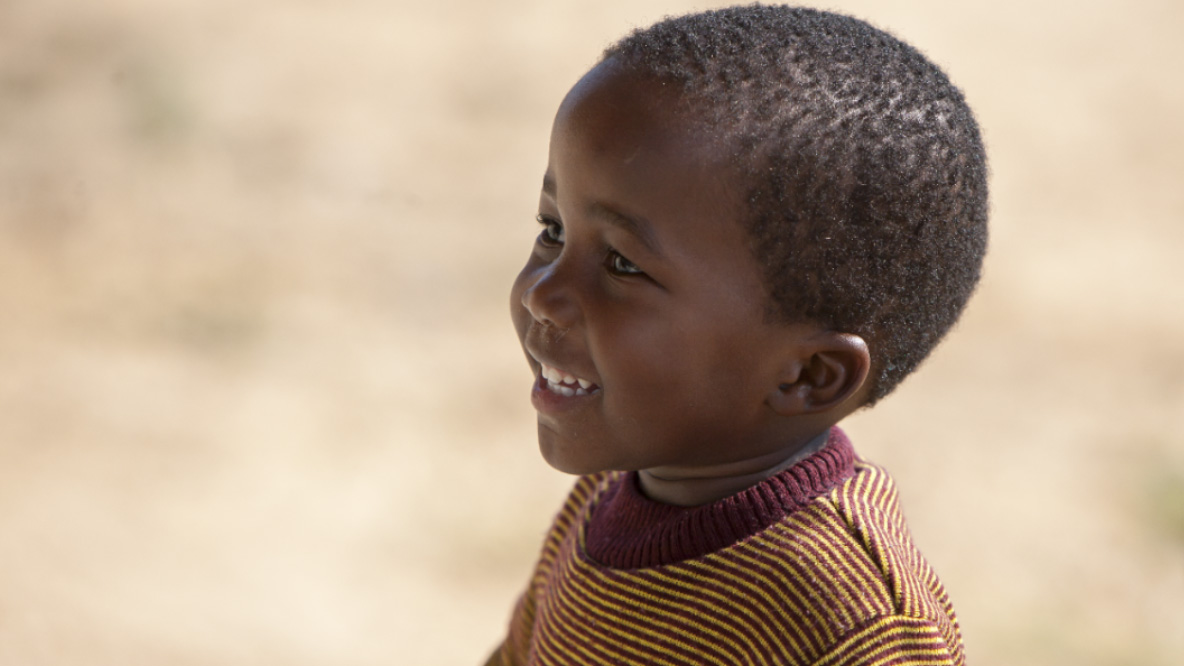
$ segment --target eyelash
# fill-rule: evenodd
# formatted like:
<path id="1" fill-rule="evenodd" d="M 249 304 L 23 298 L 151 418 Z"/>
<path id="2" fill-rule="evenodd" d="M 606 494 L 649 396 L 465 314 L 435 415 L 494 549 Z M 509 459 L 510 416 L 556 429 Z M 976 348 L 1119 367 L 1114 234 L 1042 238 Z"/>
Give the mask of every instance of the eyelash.
<path id="1" fill-rule="evenodd" d="M 540 214 L 536 217 L 536 221 L 544 227 L 537 238 L 537 242 L 544 247 L 553 248 L 564 245 L 564 233 L 562 225 L 558 221 Z M 621 276 L 642 276 L 646 275 L 633 262 L 616 250 L 610 247 L 605 258 L 605 267 L 610 273 Z"/>
<path id="2" fill-rule="evenodd" d="M 564 240 L 563 228 L 560 222 L 540 214 L 536 216 L 536 221 L 544 227 L 538 237 L 538 242 L 542 245 L 548 247 L 556 247 L 563 244 Z M 554 229 L 558 229 L 558 233 L 551 235 Z"/>

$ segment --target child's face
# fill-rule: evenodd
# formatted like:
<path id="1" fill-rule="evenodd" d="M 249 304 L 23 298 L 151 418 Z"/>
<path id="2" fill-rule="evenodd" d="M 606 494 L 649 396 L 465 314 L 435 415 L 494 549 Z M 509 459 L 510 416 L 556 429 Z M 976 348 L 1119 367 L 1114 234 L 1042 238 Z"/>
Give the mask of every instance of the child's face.
<path id="1" fill-rule="evenodd" d="M 695 467 L 745 460 L 783 446 L 765 399 L 778 387 L 775 364 L 762 354 L 774 340 L 801 333 L 798 328 L 766 323 L 766 293 L 745 232 L 738 219 L 743 194 L 724 165 L 724 153 L 681 117 L 678 94 L 659 84 L 601 65 L 582 79 L 564 101 L 555 119 L 539 211 L 543 227 L 526 265 L 514 283 L 511 303 L 513 320 L 536 378 L 532 394 L 542 453 L 551 465 L 568 473 Z M 562 380 L 564 374 L 582 381 L 548 382 L 547 375 Z"/>

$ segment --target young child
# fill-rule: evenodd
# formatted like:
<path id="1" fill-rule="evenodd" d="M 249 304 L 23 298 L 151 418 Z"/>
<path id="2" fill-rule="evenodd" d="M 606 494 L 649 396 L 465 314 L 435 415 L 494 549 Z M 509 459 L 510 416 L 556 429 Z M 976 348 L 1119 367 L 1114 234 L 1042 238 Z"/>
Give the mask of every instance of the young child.
<path id="1" fill-rule="evenodd" d="M 542 455 L 560 471 L 582 475 L 547 536 L 537 568 L 512 617 L 508 636 L 489 664 L 720 664 L 963 664 L 959 626 L 942 584 L 910 540 L 889 475 L 858 457 L 836 422 L 885 396 L 922 361 L 959 316 L 979 277 L 986 244 L 987 195 L 985 156 L 976 124 L 958 89 L 915 49 L 856 19 L 802 8 L 747 6 L 665 20 L 614 45 L 565 97 L 554 122 L 538 217 L 542 230 L 511 294 L 512 317 L 536 380 L 532 391 Z"/>

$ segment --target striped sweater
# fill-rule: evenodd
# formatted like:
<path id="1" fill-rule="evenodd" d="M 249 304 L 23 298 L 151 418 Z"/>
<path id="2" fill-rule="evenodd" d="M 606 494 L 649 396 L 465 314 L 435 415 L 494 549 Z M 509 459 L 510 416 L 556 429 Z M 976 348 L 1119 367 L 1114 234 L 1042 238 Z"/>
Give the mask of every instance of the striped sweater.
<path id="1" fill-rule="evenodd" d="M 884 470 L 858 459 L 844 433 L 833 427 L 826 447 L 789 469 L 732 497 L 702 507 L 677 507 L 653 502 L 641 495 L 635 473 L 603 473 L 580 478 L 554 523 L 528 588 L 513 613 L 508 637 L 488 663 L 501 666 L 635 664 L 670 666 L 749 664 L 875 666 L 964 663 L 959 626 L 942 584 L 910 540 L 891 479 Z"/>

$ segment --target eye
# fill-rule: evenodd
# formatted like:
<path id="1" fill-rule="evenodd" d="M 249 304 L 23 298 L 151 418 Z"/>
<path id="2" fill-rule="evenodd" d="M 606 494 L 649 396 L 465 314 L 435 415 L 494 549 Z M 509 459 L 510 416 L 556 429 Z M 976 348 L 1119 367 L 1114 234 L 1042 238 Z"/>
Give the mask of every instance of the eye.
<path id="1" fill-rule="evenodd" d="M 549 247 L 556 247 L 564 244 L 565 238 L 564 230 L 562 224 L 555 220 L 540 214 L 536 216 L 536 221 L 544 226 L 537 239 L 541 245 Z"/>
<path id="2" fill-rule="evenodd" d="M 606 261 L 606 266 L 610 272 L 619 275 L 644 275 L 644 273 L 638 266 L 615 250 L 610 249 Z"/>

